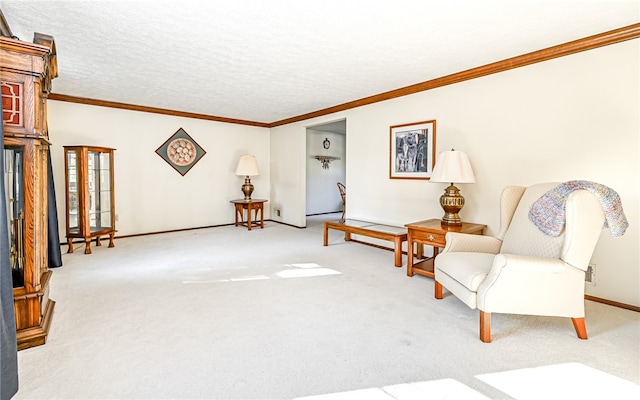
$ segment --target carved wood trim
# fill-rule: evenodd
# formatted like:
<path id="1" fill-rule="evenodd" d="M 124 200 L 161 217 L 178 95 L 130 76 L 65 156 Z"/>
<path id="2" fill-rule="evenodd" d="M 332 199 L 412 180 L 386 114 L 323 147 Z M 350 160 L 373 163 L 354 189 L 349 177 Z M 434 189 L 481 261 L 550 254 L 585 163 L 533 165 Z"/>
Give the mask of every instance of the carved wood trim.
<path id="1" fill-rule="evenodd" d="M 28 55 L 33 55 L 43 57 L 51 51 L 48 47 L 35 43 L 26 42 L 11 38 L 5 37 L 0 36 L 0 48 L 4 51 L 15 52 L 19 52 L 24 53 Z M 40 67 L 35 72 L 40 73 Z M 25 70 L 25 72 L 34 72 L 30 70 Z M 4 64 L 10 64 L 5 60 Z"/>
<path id="2" fill-rule="evenodd" d="M 35 32 L 33 42 L 46 47 L 49 49 L 49 56 L 44 58 L 45 64 L 43 78 L 43 92 L 47 94 L 51 92 L 52 88 L 52 80 L 58 76 L 57 53 L 55 42 L 52 36 Z"/>
<path id="3" fill-rule="evenodd" d="M 0 36 L 11 37 L 13 37 L 13 34 L 1 10 L 0 11 Z"/>

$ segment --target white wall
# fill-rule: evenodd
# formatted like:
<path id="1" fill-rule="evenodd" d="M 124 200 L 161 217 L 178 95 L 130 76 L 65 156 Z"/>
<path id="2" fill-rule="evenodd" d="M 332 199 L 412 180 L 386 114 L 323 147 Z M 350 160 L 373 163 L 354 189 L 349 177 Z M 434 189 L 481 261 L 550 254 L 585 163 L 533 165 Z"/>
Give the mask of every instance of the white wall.
<path id="1" fill-rule="evenodd" d="M 592 261 L 596 266 L 596 286 L 587 285 L 587 294 L 640 307 L 640 253 L 638 249 L 640 159 L 640 39 L 625 42 L 461 83 L 271 129 L 272 146 L 271 169 L 279 172 L 277 176 L 272 175 L 272 195 L 288 212 L 282 221 L 304 227 L 304 205 L 305 176 L 299 172 L 304 164 L 305 142 L 305 127 L 343 118 L 348 120 L 346 140 L 348 195 L 347 217 L 401 225 L 413 221 L 441 217 L 442 211 L 437 200 L 446 185 L 418 180 L 389 180 L 389 126 L 433 119 L 437 122 L 436 139 L 437 152 L 452 148 L 467 152 L 474 168 L 477 183 L 458 185 L 467 201 L 461 213 L 463 220 L 489 225 L 488 234 L 496 233 L 499 222 L 498 198 L 503 187 L 510 184 L 527 185 L 539 182 L 581 179 L 596 181 L 612 187 L 620 194 L 630 226 L 625 236 L 616 239 L 604 230 Z M 283 158 L 282 143 L 289 144 L 288 154 L 299 152 L 300 156 Z"/>
<path id="2" fill-rule="evenodd" d="M 271 182 L 271 210 L 280 209 L 282 214 L 278 216 L 272 212 L 272 219 L 280 222 L 299 227 L 306 227 L 306 142 L 306 129 L 304 125 L 295 123 L 295 127 L 271 130 L 271 149 L 270 160 Z"/>
<path id="3" fill-rule="evenodd" d="M 65 239 L 64 166 L 63 145 L 95 145 L 115 148 L 115 196 L 117 236 L 225 224 L 234 222 L 234 209 L 229 200 L 244 197 L 240 189 L 245 179 L 234 174 L 240 155 L 251 154 L 256 155 L 260 175 L 251 178 L 255 188 L 252 198 L 270 198 L 269 129 L 231 124 L 54 101 L 48 101 L 48 120 L 58 208 L 61 241 Z M 207 153 L 183 177 L 154 151 L 179 129 L 183 128 Z M 265 218 L 269 218 L 269 208 L 265 206 Z"/>
<path id="4" fill-rule="evenodd" d="M 311 129 L 307 129 L 306 158 L 306 214 L 310 215 L 342 211 L 342 202 L 337 185 L 337 181 L 345 184 L 345 164 L 346 160 L 345 135 L 328 132 L 324 132 Z M 316 155 L 333 156 L 341 158 L 330 162 L 328 169 L 323 169 L 321 162 L 313 157 Z M 330 149 L 324 149 L 323 143 L 326 138 L 330 141 Z"/>

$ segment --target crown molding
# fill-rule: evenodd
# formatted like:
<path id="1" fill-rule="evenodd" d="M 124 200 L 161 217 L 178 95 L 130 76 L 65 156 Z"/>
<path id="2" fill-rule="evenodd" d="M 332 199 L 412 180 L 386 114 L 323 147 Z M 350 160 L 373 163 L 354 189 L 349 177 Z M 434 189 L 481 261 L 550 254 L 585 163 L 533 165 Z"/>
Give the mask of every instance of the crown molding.
<path id="1" fill-rule="evenodd" d="M 383 101 L 405 96 L 506 71 L 549 60 L 633 39 L 640 37 L 640 23 L 624 27 L 518 56 L 427 81 L 356 100 L 327 108 L 274 122 L 268 123 L 244 120 L 158 108 L 102 100 L 98 100 L 54 93 L 49 94 L 49 99 L 91 105 L 123 109 L 228 123 L 270 128 L 288 124 Z"/>
<path id="2" fill-rule="evenodd" d="M 420 83 L 401 88 L 305 114 L 271 123 L 270 128 L 283 125 L 350 109 L 412 94 L 473 79 L 561 57 L 633 39 L 640 37 L 640 23 L 569 42 L 500 61 Z"/>
<path id="3" fill-rule="evenodd" d="M 207 120 L 235 124 L 263 127 L 268 128 L 269 124 L 265 123 L 229 118 L 210 115 L 187 112 L 160 108 L 137 105 L 110 101 L 93 99 L 55 93 L 51 93 L 48 97 L 49 100 L 54 100 L 89 105 L 113 108 L 152 113 L 175 116 L 197 119 Z"/>

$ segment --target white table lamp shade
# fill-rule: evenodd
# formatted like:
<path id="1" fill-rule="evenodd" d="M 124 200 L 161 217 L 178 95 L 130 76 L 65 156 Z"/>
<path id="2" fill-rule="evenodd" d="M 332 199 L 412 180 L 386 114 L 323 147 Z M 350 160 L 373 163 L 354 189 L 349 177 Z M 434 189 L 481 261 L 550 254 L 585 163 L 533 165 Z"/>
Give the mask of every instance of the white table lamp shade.
<path id="1" fill-rule="evenodd" d="M 245 155 L 240 158 L 238 163 L 236 171 L 236 175 L 247 176 L 254 176 L 259 175 L 257 164 L 255 157 L 251 155 Z"/>
<path id="2" fill-rule="evenodd" d="M 450 151 L 444 151 L 438 154 L 435 166 L 430 179 L 431 182 L 460 183 L 475 183 L 475 177 L 466 153 L 459 151 L 452 150 Z"/>

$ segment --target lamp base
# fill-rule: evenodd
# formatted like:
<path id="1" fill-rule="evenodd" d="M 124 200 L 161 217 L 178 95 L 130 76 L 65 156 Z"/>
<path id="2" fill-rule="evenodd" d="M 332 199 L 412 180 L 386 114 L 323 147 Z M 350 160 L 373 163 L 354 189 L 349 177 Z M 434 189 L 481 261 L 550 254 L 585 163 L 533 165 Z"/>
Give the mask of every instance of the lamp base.
<path id="1" fill-rule="evenodd" d="M 445 212 L 444 216 L 443 216 L 440 224 L 450 226 L 458 226 L 462 225 L 462 220 L 458 214 L 465 204 L 465 198 L 459 193 L 459 189 L 451 183 L 451 185 L 445 189 L 445 193 L 440 198 L 440 204 Z"/>
<path id="2" fill-rule="evenodd" d="M 244 184 L 242 186 L 242 191 L 244 195 L 244 200 L 251 200 L 251 195 L 254 189 L 254 187 L 251 182 L 249 176 L 247 176 L 246 175 Z"/>

